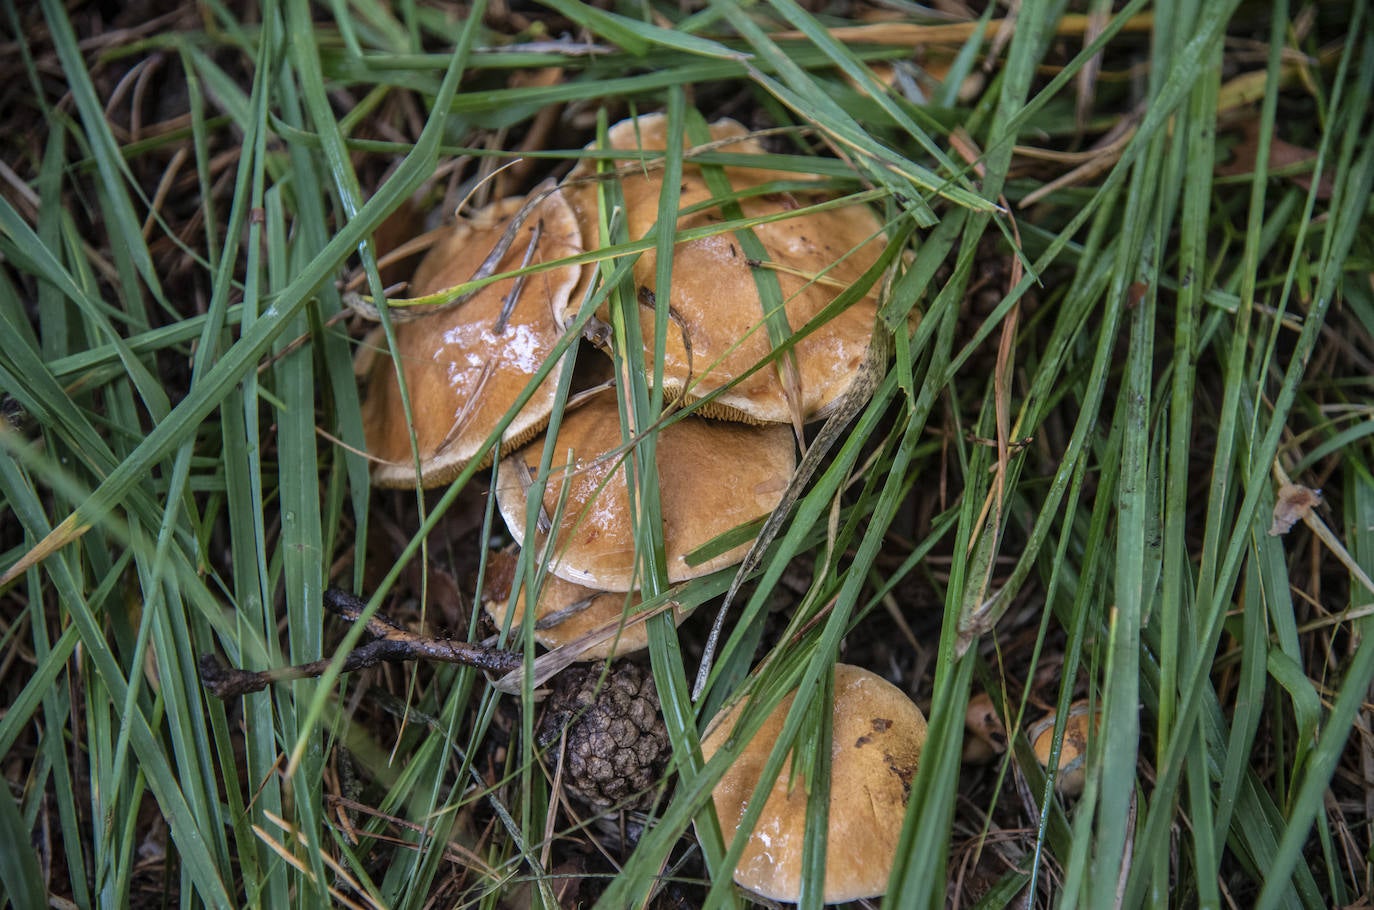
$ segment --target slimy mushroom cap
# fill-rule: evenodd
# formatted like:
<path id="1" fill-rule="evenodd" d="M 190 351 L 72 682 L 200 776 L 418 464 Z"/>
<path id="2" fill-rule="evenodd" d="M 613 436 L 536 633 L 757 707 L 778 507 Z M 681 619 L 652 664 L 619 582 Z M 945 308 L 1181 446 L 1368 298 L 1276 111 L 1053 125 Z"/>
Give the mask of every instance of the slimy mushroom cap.
<path id="1" fill-rule="evenodd" d="M 549 357 L 562 332 L 553 314 L 564 309 L 583 268 L 579 266 L 561 266 L 520 277 L 503 278 L 478 290 L 467 299 L 396 323 L 397 354 L 410 398 L 423 486 L 448 483 L 478 455 L 484 463 L 492 456 L 481 448 Z M 395 367 L 386 353 L 385 335 L 377 328 L 364 341 L 354 365 L 366 386 L 363 416 L 368 452 L 374 457 L 373 481 L 380 486 L 403 487 L 415 483 L 415 467 Z M 468 282 L 495 248 L 525 200 L 508 198 L 461 220 L 427 254 L 418 268 L 409 293 L 420 297 Z M 526 217 L 496 268 L 497 274 L 581 253 L 580 232 L 568 202 L 556 191 Z M 505 430 L 500 446 L 504 452 L 527 441 L 549 421 L 561 364 L 555 366 Z"/>
<path id="2" fill-rule="evenodd" d="M 1087 701 L 1081 700 L 1070 705 L 1067 717 L 1055 775 L 1055 787 L 1063 795 L 1073 797 L 1082 793 L 1085 783 L 1089 742 L 1100 722 L 1100 715 L 1092 711 Z M 1054 740 L 1055 712 L 1051 712 L 1029 726 L 1027 733 L 1037 760 L 1048 770 Z"/>
<path id="3" fill-rule="evenodd" d="M 686 556 L 723 533 L 767 516 L 778 504 L 796 465 L 791 431 L 784 426 L 753 427 L 686 417 L 664 427 L 657 435 L 656 461 L 669 582 L 682 582 L 740 562 L 749 545 L 748 541 L 696 564 L 689 564 Z M 601 393 L 563 416 L 554 445 L 552 474 L 542 496 L 543 514 L 551 521 L 563 504 L 548 570 L 564 579 L 602 591 L 627 591 L 635 587 L 635 543 L 621 440 L 619 411 L 614 394 Z M 528 489 L 536 472 L 544 443 L 537 442 L 503 460 L 498 469 L 497 500 L 512 536 L 523 546 L 531 545 L 526 525 Z"/>
<path id="4" fill-rule="evenodd" d="M 826 418 L 850 386 L 867 357 L 873 340 L 878 303 L 876 287 L 792 347 L 797 367 L 795 387 L 780 379 L 781 359 L 748 373 L 773 352 L 755 272 L 770 269 L 779 284 L 786 321 L 793 332 L 805 325 L 872 266 L 884 249 L 883 227 L 867 204 L 799 214 L 752 227 L 766 254 L 762 260 L 749 260 L 732 231 L 677 242 L 674 247 L 666 349 L 662 374 L 666 397 L 685 396 L 688 402 L 711 398 L 699 407 L 702 415 L 752 422 L 792 422 L 794 416 L 788 390 L 794 387 L 801 419 L 806 422 Z M 620 180 L 629 239 L 642 239 L 657 222 L 663 172 L 661 168 L 625 168 Z M 662 151 L 667 143 L 667 117 L 655 113 L 617 124 L 607 134 L 612 149 Z M 646 353 L 653 351 L 655 320 L 647 301 L 658 300 L 656 250 L 641 253 L 632 272 L 643 305 L 642 328 Z M 781 215 L 819 200 L 810 194 L 772 193 L 738 199 L 744 218 Z M 575 180 L 593 173 L 586 163 L 574 170 L 566 184 L 585 236 L 596 236 L 596 185 Z M 716 199 L 699 167 L 687 162 L 682 175 L 679 204 L 682 211 Z M 763 154 L 763 148 L 734 120 L 722 120 L 710 126 L 712 140 L 740 139 L 719 149 L 724 153 Z M 778 179 L 797 181 L 799 175 L 727 165 L 722 169 L 732 189 L 739 193 Z M 708 205 L 678 218 L 678 232 L 708 227 L 725 219 L 720 206 Z"/>
<path id="5" fill-rule="evenodd" d="M 901 831 L 912 779 L 917 769 L 927 730 L 924 715 L 900 689 L 867 670 L 838 663 L 835 667 L 830 795 L 823 901 L 831 903 L 878 896 L 885 892 Z M 799 899 L 807 798 L 806 789 L 797 781 L 791 787 L 785 770 L 775 782 L 733 875 L 737 884 L 772 900 L 792 902 Z M 765 721 L 712 792 L 716 811 L 728 840 L 741 821 L 794 698 L 788 694 Z M 743 702 L 716 720 L 702 741 L 703 756 L 708 760 L 726 743 L 744 707 Z"/>

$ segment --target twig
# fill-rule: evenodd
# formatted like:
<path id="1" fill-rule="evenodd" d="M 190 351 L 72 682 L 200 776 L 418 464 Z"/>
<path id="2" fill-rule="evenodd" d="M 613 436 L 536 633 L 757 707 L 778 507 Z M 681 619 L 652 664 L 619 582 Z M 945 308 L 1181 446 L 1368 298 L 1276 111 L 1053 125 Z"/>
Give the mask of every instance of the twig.
<path id="1" fill-rule="evenodd" d="M 521 655 L 459 640 L 426 637 L 408 631 L 384 616 L 374 615 L 366 621 L 367 632 L 375 638 L 351 652 L 344 660 L 341 670 L 348 672 L 373 666 L 383 662 L 400 662 L 420 659 L 467 665 L 492 673 L 508 673 L 521 666 Z M 214 654 L 206 654 L 199 661 L 201 681 L 213 696 L 227 699 L 263 690 L 274 682 L 317 677 L 325 672 L 334 659 L 328 658 L 302 664 L 259 671 L 249 671 L 227 667 Z M 336 615 L 349 622 L 357 622 L 367 605 L 357 597 L 336 589 L 327 589 L 323 599 L 324 605 Z"/>

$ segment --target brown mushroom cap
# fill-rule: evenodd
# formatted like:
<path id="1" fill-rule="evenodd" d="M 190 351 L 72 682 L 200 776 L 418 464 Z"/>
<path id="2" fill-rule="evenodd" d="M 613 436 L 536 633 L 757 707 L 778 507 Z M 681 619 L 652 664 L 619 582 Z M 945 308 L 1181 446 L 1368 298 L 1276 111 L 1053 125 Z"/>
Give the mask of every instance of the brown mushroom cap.
<path id="1" fill-rule="evenodd" d="M 984 691 L 971 696 L 967 707 L 965 723 L 966 735 L 962 757 L 964 762 L 971 764 L 983 764 L 1004 753 L 1007 747 L 1007 736 L 1005 727 L 999 717 L 990 695 Z"/>
<path id="2" fill-rule="evenodd" d="M 641 650 L 648 646 L 648 626 L 643 622 L 620 625 L 642 601 L 638 592 L 604 592 L 576 584 L 549 574 L 545 579 L 539 592 L 535 614 L 536 628 L 533 636 L 544 647 L 553 649 L 575 642 L 592 633 L 620 627 L 614 637 L 588 647 L 576 656 L 576 660 L 600 660 Z M 505 578 L 487 586 L 483 593 L 483 606 L 497 626 L 505 625 L 511 586 L 509 576 L 514 570 L 514 554 L 499 553 L 491 556 L 489 571 L 494 577 L 504 570 L 498 565 L 510 561 Z M 516 599 L 514 624 L 526 621 L 526 591 L 522 589 Z M 674 622 L 679 625 L 689 615 L 689 611 L 674 607 Z M 544 621 L 560 614 L 565 616 L 552 624 L 544 626 Z"/>
<path id="3" fill-rule="evenodd" d="M 927 729 L 925 717 L 903 692 L 882 678 L 857 666 L 835 665 L 830 800 L 823 900 L 829 903 L 879 896 L 885 891 L 899 839 L 912 778 L 916 772 Z M 790 786 L 785 770 L 775 783 L 733 875 L 740 886 L 770 899 L 790 902 L 799 899 L 807 794 L 801 785 Z M 794 695 L 787 695 L 767 719 L 713 791 L 716 812 L 728 838 L 744 814 L 773 745 L 779 737 Z M 709 760 L 728 738 L 744 707 L 740 704 L 715 721 L 702 742 L 703 756 Z"/>
<path id="4" fill-rule="evenodd" d="M 693 566 L 685 556 L 723 533 L 767 515 L 778 505 L 796 464 L 791 431 L 783 426 L 757 427 L 719 423 L 688 417 L 671 424 L 658 433 L 656 455 L 668 577 L 675 584 L 739 562 L 749 546 L 747 542 Z M 635 586 L 635 547 L 624 467 L 619 452 L 621 438 L 618 407 L 613 394 L 600 394 L 564 415 L 556 438 L 551 476 L 544 492 L 543 509 L 548 516 L 556 515 L 564 486 L 568 490 L 549 570 L 564 579 L 605 591 L 627 591 Z M 544 443 L 536 443 L 502 461 L 498 471 L 496 498 L 515 541 L 527 546 L 526 490 L 537 469 Z"/>
<path id="5" fill-rule="evenodd" d="M 777 360 L 725 389 L 773 352 L 754 270 L 775 264 L 787 321 L 794 331 L 805 325 L 877 260 L 884 247 L 881 224 L 867 205 L 853 205 L 757 225 L 752 229 L 768 253 L 762 265 L 749 263 L 733 233 L 721 233 L 675 244 L 670 305 L 672 311 L 663 366 L 663 389 L 670 398 L 685 392 L 690 402 L 724 389 L 700 410 L 703 415 L 755 422 L 792 422 L 793 416 Z M 806 421 L 824 418 L 844 394 L 867 357 L 872 341 L 877 311 L 876 288 L 795 345 L 801 417 Z M 636 169 L 620 178 L 630 239 L 642 239 L 657 221 L 662 169 Z M 667 143 L 667 119 L 659 113 L 619 123 L 607 133 L 612 149 L 664 150 Z M 807 204 L 790 193 L 748 197 L 738 202 L 745 218 L 778 214 Z M 596 189 L 593 184 L 566 184 L 586 237 L 596 237 Z M 722 169 L 734 191 L 741 191 L 778 179 L 797 180 L 799 175 L 729 166 Z M 735 120 L 723 120 L 711 125 L 712 140 L 741 137 L 741 141 L 724 146 L 721 152 L 759 154 L 764 151 Z M 681 182 L 680 207 L 685 209 L 715 198 L 697 166 L 686 164 Z M 633 269 L 636 286 L 655 294 L 656 251 L 642 253 Z M 719 207 L 709 207 L 678 218 L 678 231 L 706 227 L 725 219 Z M 652 353 L 655 325 L 650 307 L 643 310 L 642 328 L 646 354 Z M 593 168 L 585 163 L 573 171 L 568 180 L 589 175 Z"/>
<path id="6" fill-rule="evenodd" d="M 467 466 L 549 356 L 562 331 L 552 315 L 563 310 L 582 270 L 580 266 L 562 266 L 520 278 L 505 278 L 484 287 L 463 302 L 397 324 L 397 348 L 411 402 L 424 486 L 449 482 Z M 385 354 L 386 342 L 379 328 L 365 338 L 354 367 L 367 385 L 363 416 L 368 450 L 374 458 L 373 481 L 382 486 L 409 486 L 416 480 L 408 429 L 392 362 Z M 502 237 L 524 200 L 508 198 L 457 222 L 452 231 L 429 251 L 417 270 L 411 289 L 413 296 L 429 295 L 470 280 Z M 554 193 L 527 217 L 496 268 L 501 273 L 581 253 L 580 233 L 571 209 L 561 193 Z M 557 364 L 503 433 L 502 451 L 524 443 L 548 423 L 561 365 Z M 504 328 L 498 331 L 501 311 L 518 286 L 519 294 Z"/>
<path id="7" fill-rule="evenodd" d="M 1065 796 L 1078 796 L 1084 789 L 1089 741 L 1100 721 L 1087 702 L 1079 700 L 1070 706 L 1066 720 L 1063 740 L 1060 751 L 1055 782 L 1056 789 Z M 1026 729 L 1038 762 L 1048 770 L 1053 741 L 1056 714 L 1051 711 Z"/>

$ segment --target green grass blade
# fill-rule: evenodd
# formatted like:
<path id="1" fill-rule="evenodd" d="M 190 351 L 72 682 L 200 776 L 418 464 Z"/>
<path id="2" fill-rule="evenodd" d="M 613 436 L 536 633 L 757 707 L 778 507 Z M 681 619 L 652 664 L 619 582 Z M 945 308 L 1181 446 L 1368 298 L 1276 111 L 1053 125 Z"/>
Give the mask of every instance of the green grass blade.
<path id="1" fill-rule="evenodd" d="M 30 842 L 29 830 L 12 795 L 7 788 L 0 795 L 0 835 L 11 847 L 0 852 L 0 899 L 5 899 L 16 907 L 42 907 L 47 905 L 47 888 L 35 852 L 16 846 Z"/>

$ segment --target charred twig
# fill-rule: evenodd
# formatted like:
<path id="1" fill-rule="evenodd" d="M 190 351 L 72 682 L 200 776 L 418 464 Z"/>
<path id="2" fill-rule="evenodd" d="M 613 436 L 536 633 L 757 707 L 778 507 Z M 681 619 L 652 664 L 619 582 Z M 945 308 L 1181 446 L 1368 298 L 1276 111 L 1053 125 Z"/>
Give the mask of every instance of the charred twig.
<path id="1" fill-rule="evenodd" d="M 426 637 L 408 631 L 384 616 L 375 614 L 366 621 L 367 631 L 374 639 L 353 650 L 344 660 L 341 670 L 348 672 L 373 666 L 379 663 L 422 659 L 466 665 L 485 671 L 506 674 L 521 666 L 521 655 L 459 640 Z M 198 662 L 202 683 L 216 698 L 227 699 L 262 690 L 274 682 L 321 676 L 334 659 L 323 659 L 303 664 L 260 671 L 250 671 L 226 667 L 215 655 L 207 654 Z M 365 602 L 343 591 L 328 588 L 322 601 L 329 610 L 346 621 L 356 622 L 365 610 Z"/>

